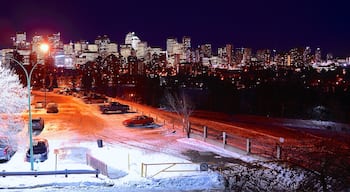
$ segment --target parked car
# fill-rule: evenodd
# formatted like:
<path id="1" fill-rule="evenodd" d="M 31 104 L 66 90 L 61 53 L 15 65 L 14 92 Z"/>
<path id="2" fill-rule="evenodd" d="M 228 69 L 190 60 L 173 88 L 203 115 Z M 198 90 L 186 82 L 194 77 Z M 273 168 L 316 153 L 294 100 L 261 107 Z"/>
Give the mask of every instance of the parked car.
<path id="1" fill-rule="evenodd" d="M 106 104 L 100 106 L 100 108 L 103 114 L 114 113 L 125 113 L 130 110 L 130 107 L 127 105 L 122 104 L 118 102 L 110 102 Z"/>
<path id="2" fill-rule="evenodd" d="M 44 102 L 43 101 L 39 101 L 35 103 L 35 107 L 36 109 L 40 109 L 44 108 Z"/>
<path id="3" fill-rule="evenodd" d="M 83 101 L 88 104 L 104 103 L 107 103 L 108 102 L 108 98 L 103 95 L 94 93 L 92 94 L 90 94 L 86 96 L 82 97 Z"/>
<path id="4" fill-rule="evenodd" d="M 35 131 L 42 131 L 44 128 L 44 119 L 40 117 L 38 118 L 33 118 L 32 121 L 32 130 Z"/>
<path id="5" fill-rule="evenodd" d="M 49 148 L 49 144 L 47 140 L 48 139 L 42 138 L 34 138 L 33 141 L 33 159 L 34 161 L 38 161 L 42 162 L 48 159 Z M 30 149 L 28 148 L 26 155 L 26 159 L 29 163 L 30 159 Z"/>
<path id="6" fill-rule="evenodd" d="M 59 106 L 55 103 L 53 102 L 51 102 L 47 104 L 46 108 L 46 112 L 49 113 L 58 113 L 59 112 L 58 107 Z"/>
<path id="7" fill-rule="evenodd" d="M 12 146 L 8 137 L 3 136 L 1 137 L 0 138 L 0 160 L 2 160 L 9 161 L 13 155 L 14 155 L 15 151 L 14 147 Z"/>
<path id="8" fill-rule="evenodd" d="M 139 115 L 134 117 L 123 121 L 123 124 L 126 126 L 140 126 L 149 125 L 154 123 L 154 119 L 151 117 L 149 117 L 145 115 Z"/>

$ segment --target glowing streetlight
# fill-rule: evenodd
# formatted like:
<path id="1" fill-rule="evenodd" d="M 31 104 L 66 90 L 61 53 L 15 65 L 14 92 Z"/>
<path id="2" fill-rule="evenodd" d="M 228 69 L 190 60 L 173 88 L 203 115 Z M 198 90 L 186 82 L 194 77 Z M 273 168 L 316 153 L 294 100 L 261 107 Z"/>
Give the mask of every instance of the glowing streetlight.
<path id="1" fill-rule="evenodd" d="M 31 169 L 33 172 L 34 168 L 33 147 L 33 140 L 32 131 L 33 133 L 32 127 L 32 123 L 31 104 L 31 80 L 32 74 L 38 63 L 35 63 L 29 73 L 22 63 L 13 58 L 9 57 L 10 60 L 12 60 L 20 66 L 23 70 L 25 74 L 27 82 L 28 96 L 28 105 L 29 117 L 28 130 L 29 134 L 30 154 L 30 159 Z M 49 50 L 49 46 L 47 44 L 44 44 L 40 45 L 40 50 L 44 52 L 45 53 Z"/>
<path id="2" fill-rule="evenodd" d="M 40 49 L 43 53 L 47 53 L 49 50 L 49 45 L 45 43 L 42 44 L 41 43 L 39 47 Z"/>

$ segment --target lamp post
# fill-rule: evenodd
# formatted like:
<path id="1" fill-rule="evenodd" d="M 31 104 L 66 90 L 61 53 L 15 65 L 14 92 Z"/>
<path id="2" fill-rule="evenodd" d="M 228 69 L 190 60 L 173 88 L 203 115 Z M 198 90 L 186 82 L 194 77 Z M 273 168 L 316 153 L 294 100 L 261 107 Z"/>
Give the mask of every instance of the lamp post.
<path id="1" fill-rule="evenodd" d="M 22 63 L 13 58 L 9 57 L 9 59 L 13 61 L 19 65 L 23 70 L 25 74 L 27 82 L 28 98 L 28 107 L 29 119 L 28 126 L 29 138 L 29 142 L 30 148 L 29 146 L 30 154 L 30 161 L 31 169 L 33 172 L 34 168 L 33 147 L 33 136 L 32 123 L 31 104 L 31 80 L 32 74 L 38 63 L 35 63 L 29 73 Z M 40 47 L 41 51 L 45 51 L 44 44 L 43 43 Z M 45 45 L 45 46 L 49 47 L 46 44 Z"/>

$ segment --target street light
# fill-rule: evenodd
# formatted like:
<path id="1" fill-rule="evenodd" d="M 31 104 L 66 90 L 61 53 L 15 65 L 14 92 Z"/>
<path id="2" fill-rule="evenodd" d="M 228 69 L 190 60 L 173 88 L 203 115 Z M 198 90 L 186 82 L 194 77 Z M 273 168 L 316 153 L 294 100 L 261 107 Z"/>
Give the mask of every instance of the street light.
<path id="1" fill-rule="evenodd" d="M 31 85 L 30 87 L 31 78 L 32 74 L 38 63 L 35 63 L 29 73 L 22 63 L 13 58 L 9 57 L 8 59 L 12 60 L 20 66 L 23 70 L 26 76 L 28 93 L 28 102 L 29 120 L 28 128 L 29 136 L 29 140 L 30 148 L 29 146 L 30 152 L 30 161 L 31 169 L 33 172 L 34 168 L 34 164 L 33 151 L 33 139 L 32 132 L 33 132 L 32 127 L 32 123 L 31 104 Z M 42 49 L 43 46 L 41 44 L 40 49 L 43 51 L 46 49 Z M 49 46 L 47 45 L 46 45 L 47 47 Z M 46 50 L 48 50 L 47 48 Z"/>

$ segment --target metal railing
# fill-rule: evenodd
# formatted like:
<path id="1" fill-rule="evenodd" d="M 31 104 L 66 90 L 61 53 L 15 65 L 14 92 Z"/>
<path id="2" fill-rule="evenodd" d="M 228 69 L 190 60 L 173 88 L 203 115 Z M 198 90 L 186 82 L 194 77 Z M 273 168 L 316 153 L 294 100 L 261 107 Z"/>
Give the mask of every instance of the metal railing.
<path id="1" fill-rule="evenodd" d="M 197 163 L 192 163 L 188 162 L 190 163 L 142 163 L 141 166 L 141 177 L 150 178 L 151 178 L 162 173 L 169 172 L 194 172 L 203 171 L 202 165 L 200 165 Z M 173 169 L 178 165 L 198 165 L 198 168 L 200 169 Z M 148 176 L 149 171 L 148 168 L 150 166 L 156 166 L 161 168 L 157 169 L 157 172 L 153 174 L 150 176 Z M 207 171 L 206 169 L 205 171 Z"/>
<path id="2" fill-rule="evenodd" d="M 21 172 L 8 172 L 4 170 L 0 172 L 0 176 L 4 177 L 9 176 L 33 176 L 37 177 L 39 175 L 65 175 L 65 177 L 68 177 L 68 175 L 73 174 L 95 174 L 97 178 L 99 173 L 100 173 L 98 169 L 94 170 L 72 170 L 64 169 L 66 170 L 48 171 L 39 171 Z"/>

